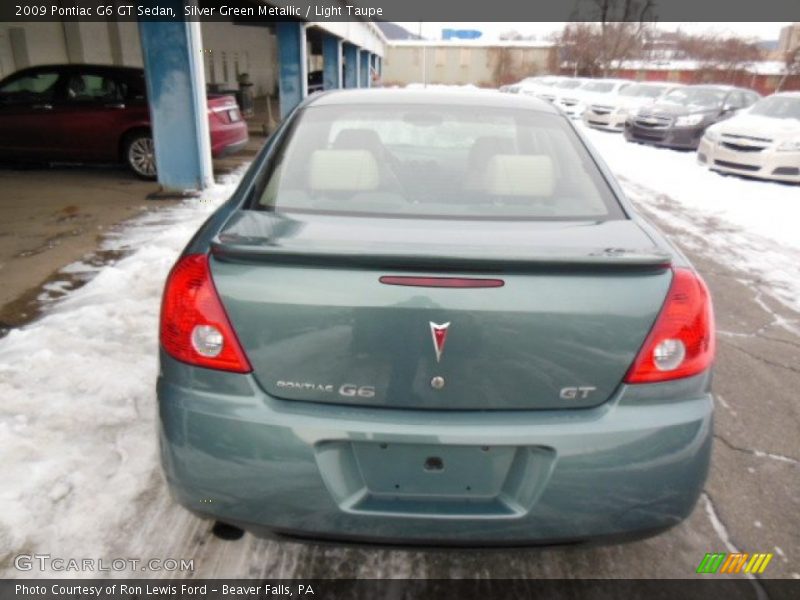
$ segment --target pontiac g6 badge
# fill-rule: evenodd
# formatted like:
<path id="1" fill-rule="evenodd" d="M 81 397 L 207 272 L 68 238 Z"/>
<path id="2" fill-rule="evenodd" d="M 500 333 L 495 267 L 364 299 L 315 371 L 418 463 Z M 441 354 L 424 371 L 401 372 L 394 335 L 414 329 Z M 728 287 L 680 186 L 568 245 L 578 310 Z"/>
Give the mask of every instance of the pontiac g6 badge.
<path id="1" fill-rule="evenodd" d="M 450 324 L 450 322 L 443 324 L 437 324 L 433 322 L 429 322 L 431 331 L 432 338 L 436 356 L 437 363 L 440 362 L 444 349 Z"/>

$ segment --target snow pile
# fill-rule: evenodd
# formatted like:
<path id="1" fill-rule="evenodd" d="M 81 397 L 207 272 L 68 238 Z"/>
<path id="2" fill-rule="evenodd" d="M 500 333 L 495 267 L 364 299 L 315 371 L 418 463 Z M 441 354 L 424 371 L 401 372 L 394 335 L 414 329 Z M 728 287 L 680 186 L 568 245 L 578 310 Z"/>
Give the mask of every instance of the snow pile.
<path id="1" fill-rule="evenodd" d="M 726 71 L 729 67 L 691 59 L 666 59 L 664 60 L 624 60 L 619 62 L 615 68 L 621 70 L 676 71 L 688 71 L 713 70 Z M 737 69 L 748 73 L 766 75 L 781 75 L 787 71 L 784 61 L 765 61 L 743 62 L 735 66 Z M 571 68 L 570 63 L 563 63 L 563 67 Z"/>
<path id="2" fill-rule="evenodd" d="M 152 486 L 157 465 L 155 427 L 156 410 L 154 389 L 157 372 L 157 325 L 161 292 L 167 272 L 198 226 L 234 191 L 242 171 L 208 190 L 200 199 L 186 201 L 174 207 L 150 212 L 126 226 L 118 237 L 107 241 L 106 247 L 133 251 L 123 259 L 102 268 L 92 280 L 57 303 L 46 316 L 0 340 L 0 446 L 3 455 L 0 464 L 0 562 L 0 576 L 19 575 L 11 565 L 14 555 L 36 552 L 71 558 L 78 547 L 83 557 L 104 556 L 102 549 L 115 538 L 125 506 Z M 75 263 L 66 272 L 80 271 L 86 267 Z"/>
<path id="3" fill-rule="evenodd" d="M 720 175 L 698 164 L 695 152 L 682 152 L 626 142 L 622 135 L 584 128 L 583 131 L 621 182 L 631 200 L 653 215 L 678 229 L 697 236 L 711 246 L 719 261 L 754 274 L 754 279 L 766 282 L 775 296 L 796 310 L 800 310 L 800 236 L 797 231 L 800 220 L 800 188 L 796 186 Z"/>
<path id="4" fill-rule="evenodd" d="M 496 88 L 482 88 L 472 84 L 459 85 L 437 84 L 410 83 L 405 86 L 405 89 L 416 90 L 421 90 L 454 91 L 464 91 L 473 92 L 480 91 L 492 93 L 497 93 Z"/>

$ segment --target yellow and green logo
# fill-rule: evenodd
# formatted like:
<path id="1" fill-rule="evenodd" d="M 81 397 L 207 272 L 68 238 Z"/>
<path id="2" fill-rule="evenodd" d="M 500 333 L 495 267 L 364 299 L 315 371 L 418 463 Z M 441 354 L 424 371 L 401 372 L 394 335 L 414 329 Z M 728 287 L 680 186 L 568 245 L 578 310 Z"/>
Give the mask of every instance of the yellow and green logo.
<path id="1" fill-rule="evenodd" d="M 722 574 L 726 573 L 733 574 L 743 573 L 750 574 L 762 574 L 773 557 L 773 553 L 756 553 L 752 554 L 744 553 L 706 553 L 696 571 L 698 574 Z"/>

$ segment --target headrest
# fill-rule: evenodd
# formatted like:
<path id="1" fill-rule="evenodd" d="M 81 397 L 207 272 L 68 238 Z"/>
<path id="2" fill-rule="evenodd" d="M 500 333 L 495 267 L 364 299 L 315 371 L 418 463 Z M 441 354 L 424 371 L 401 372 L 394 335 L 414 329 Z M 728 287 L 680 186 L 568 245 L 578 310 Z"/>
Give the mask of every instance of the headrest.
<path id="1" fill-rule="evenodd" d="M 469 152 L 467 163 L 467 169 L 464 184 L 464 189 L 469 190 L 482 190 L 484 186 L 484 181 L 486 169 L 492 156 L 500 154 L 509 154 L 514 152 L 514 141 L 510 138 L 505 138 L 497 136 L 484 136 L 476 138 Z"/>
<path id="2" fill-rule="evenodd" d="M 377 151 L 383 147 L 380 137 L 374 130 L 368 129 L 351 128 L 341 130 L 337 135 L 332 146 L 337 149 L 357 149 Z"/>
<path id="3" fill-rule="evenodd" d="M 372 154 L 366 150 L 318 150 L 311 153 L 309 179 L 309 184 L 312 191 L 342 191 L 355 192 L 375 190 L 379 184 L 378 164 Z"/>
<path id="4" fill-rule="evenodd" d="M 506 154 L 514 152 L 514 143 L 513 139 L 496 136 L 485 136 L 476 138 L 470 150 L 469 159 L 472 161 L 486 162 L 492 156 L 498 154 Z"/>
<path id="5" fill-rule="evenodd" d="M 492 195 L 548 197 L 553 194 L 555 183 L 553 164 L 551 158 L 545 155 L 519 155 L 502 154 L 491 157 L 485 175 L 485 191 Z"/>
<path id="6" fill-rule="evenodd" d="M 86 90 L 86 85 L 83 77 L 77 76 L 73 76 L 70 80 L 68 87 L 68 91 L 72 94 L 73 97 L 83 94 Z"/>

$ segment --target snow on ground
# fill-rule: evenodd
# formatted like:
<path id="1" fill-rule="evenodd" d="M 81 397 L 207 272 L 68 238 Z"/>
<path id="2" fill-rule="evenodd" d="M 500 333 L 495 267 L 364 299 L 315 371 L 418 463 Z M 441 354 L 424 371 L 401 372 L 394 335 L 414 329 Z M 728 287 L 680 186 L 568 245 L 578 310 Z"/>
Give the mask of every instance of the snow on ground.
<path id="1" fill-rule="evenodd" d="M 800 311 L 800 187 L 772 182 L 752 180 L 715 173 L 696 163 L 695 152 L 683 152 L 628 143 L 621 134 L 590 129 L 580 126 L 614 173 L 619 177 L 628 197 L 649 215 L 653 215 L 676 228 L 698 236 L 713 248 L 718 260 L 741 269 L 767 286 L 766 290 L 792 308 Z"/>
<path id="2" fill-rule="evenodd" d="M 0 468 L 0 576 L 13 576 L 12 556 L 25 553 L 45 552 L 55 556 L 92 556 L 103 556 L 102 548 L 118 529 L 117 522 L 126 507 L 152 483 L 148 476 L 157 462 L 155 428 L 155 383 L 157 371 L 157 325 L 160 297 L 165 277 L 183 247 L 207 216 L 233 192 L 241 172 L 208 190 L 200 199 L 190 200 L 173 207 L 152 211 L 126 225 L 119 235 L 106 241 L 104 250 L 130 252 L 125 257 L 98 270 L 96 277 L 55 304 L 43 318 L 0 339 L 0 446 L 2 453 Z M 91 267 L 78 262 L 64 269 L 66 273 L 83 272 Z"/>

